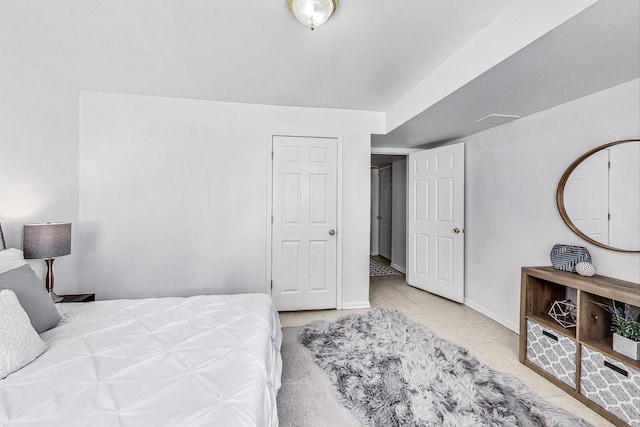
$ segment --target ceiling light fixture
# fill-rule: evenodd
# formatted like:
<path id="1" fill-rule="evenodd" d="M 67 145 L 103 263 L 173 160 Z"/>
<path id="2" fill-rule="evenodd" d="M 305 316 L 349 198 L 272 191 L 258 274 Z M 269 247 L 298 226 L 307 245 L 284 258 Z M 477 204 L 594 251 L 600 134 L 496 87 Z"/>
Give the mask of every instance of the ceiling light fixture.
<path id="1" fill-rule="evenodd" d="M 287 0 L 290 9 L 292 13 L 299 22 L 313 30 L 314 28 L 323 24 L 331 17 L 337 7 L 339 0 Z"/>

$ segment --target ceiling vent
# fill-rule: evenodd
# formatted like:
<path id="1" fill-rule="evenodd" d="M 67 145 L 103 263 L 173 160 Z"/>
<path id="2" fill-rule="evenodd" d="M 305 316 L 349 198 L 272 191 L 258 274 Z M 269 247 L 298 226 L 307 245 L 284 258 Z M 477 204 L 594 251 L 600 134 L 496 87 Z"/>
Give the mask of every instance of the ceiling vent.
<path id="1" fill-rule="evenodd" d="M 506 123 L 520 118 L 521 117 L 517 115 L 497 114 L 490 114 L 475 121 L 480 124 L 494 126 Z"/>

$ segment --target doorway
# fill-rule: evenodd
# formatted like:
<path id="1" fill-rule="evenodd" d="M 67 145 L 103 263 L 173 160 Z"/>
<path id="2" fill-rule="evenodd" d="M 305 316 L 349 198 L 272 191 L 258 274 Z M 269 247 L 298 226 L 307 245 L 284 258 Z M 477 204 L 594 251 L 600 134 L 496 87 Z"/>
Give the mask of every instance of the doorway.
<path id="1" fill-rule="evenodd" d="M 458 302 L 464 301 L 464 142 L 425 150 L 399 149 L 376 149 L 372 152 L 371 255 L 380 255 L 381 236 L 375 229 L 379 228 L 381 197 L 380 169 L 385 166 L 381 162 L 386 156 L 385 150 L 391 150 L 394 155 L 402 153 L 404 162 L 403 176 L 396 179 L 396 174 L 392 175 L 392 184 L 398 181 L 404 183 L 403 192 L 405 198 L 402 204 L 405 222 L 402 236 L 403 246 L 401 250 L 394 250 L 394 241 L 396 234 L 393 229 L 396 222 L 395 211 L 398 207 L 395 202 L 396 192 L 392 196 L 392 255 L 391 266 L 406 274 L 407 284 Z M 402 267 L 393 261 L 394 254 L 403 254 Z"/>
<path id="2" fill-rule="evenodd" d="M 404 274 L 406 270 L 406 155 L 389 155 L 371 154 L 371 242 L 370 255 L 384 257 L 392 267 Z"/>

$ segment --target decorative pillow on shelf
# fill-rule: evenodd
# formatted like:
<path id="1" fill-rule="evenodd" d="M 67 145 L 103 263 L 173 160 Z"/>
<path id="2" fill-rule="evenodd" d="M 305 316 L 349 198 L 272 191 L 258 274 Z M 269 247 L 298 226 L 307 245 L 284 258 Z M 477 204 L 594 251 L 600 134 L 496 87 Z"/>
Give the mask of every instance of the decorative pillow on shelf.
<path id="1" fill-rule="evenodd" d="M 591 257 L 586 247 L 559 244 L 555 244 L 550 253 L 550 259 L 554 268 L 563 271 L 574 272 L 576 264 L 583 262 L 591 262 Z"/>
<path id="2" fill-rule="evenodd" d="M 28 264 L 23 255 L 23 251 L 13 248 L 8 248 L 0 251 L 0 274 L 10 270 L 15 269 Z"/>
<path id="3" fill-rule="evenodd" d="M 0 379 L 2 379 L 32 362 L 46 350 L 46 345 L 35 330 L 31 324 L 29 318 L 19 302 L 14 292 L 10 290 L 0 290 L 0 297 L 0 338 Z"/>
<path id="4" fill-rule="evenodd" d="M 41 333 L 56 326 L 61 318 L 56 308 L 43 283 L 28 264 L 15 269 L 0 274 L 0 290 L 4 289 L 8 289 L 14 292 L 36 331 Z"/>

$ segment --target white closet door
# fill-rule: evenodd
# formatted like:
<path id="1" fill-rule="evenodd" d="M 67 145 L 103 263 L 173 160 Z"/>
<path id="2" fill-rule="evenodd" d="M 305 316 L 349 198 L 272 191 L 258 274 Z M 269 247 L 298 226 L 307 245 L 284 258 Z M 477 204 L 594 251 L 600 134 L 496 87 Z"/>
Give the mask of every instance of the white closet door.
<path id="1" fill-rule="evenodd" d="M 272 267 L 272 295 L 278 310 L 298 310 L 335 308 L 337 301 L 336 289 L 337 285 L 337 199 L 337 140 L 333 138 L 318 138 L 273 136 L 273 190 Z"/>

